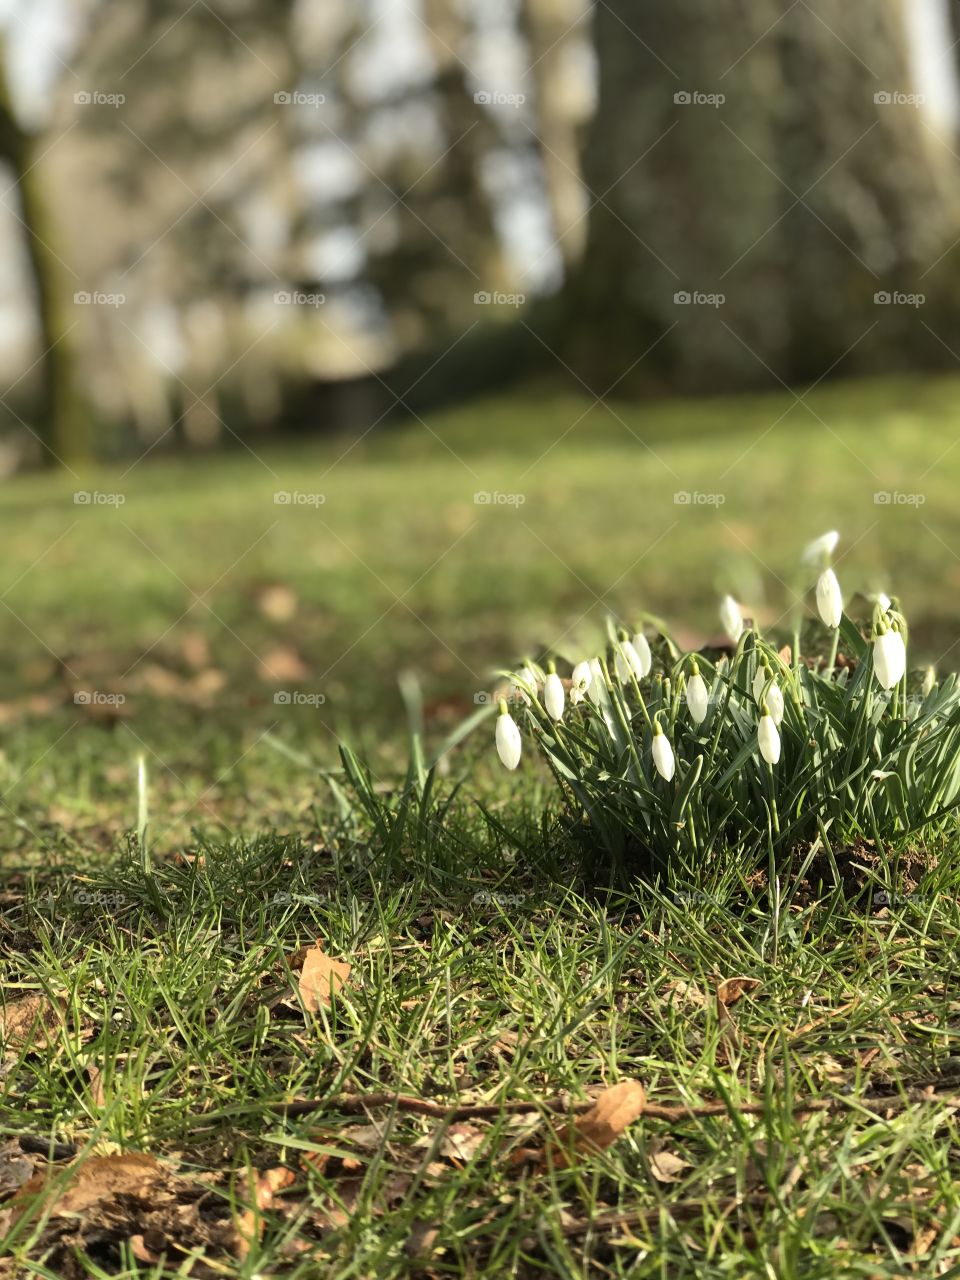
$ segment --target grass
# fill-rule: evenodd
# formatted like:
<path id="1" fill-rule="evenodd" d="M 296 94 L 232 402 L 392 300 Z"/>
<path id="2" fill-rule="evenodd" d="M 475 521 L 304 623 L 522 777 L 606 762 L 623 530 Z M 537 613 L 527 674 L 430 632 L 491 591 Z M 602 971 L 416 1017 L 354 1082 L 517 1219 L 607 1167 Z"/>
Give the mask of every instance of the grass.
<path id="1" fill-rule="evenodd" d="M 608 609 L 651 609 L 706 637 L 714 628 L 717 593 L 730 587 L 775 620 L 798 546 L 829 526 L 844 531 L 838 570 L 846 591 L 895 585 L 911 620 L 913 658 L 949 662 L 960 624 L 957 560 L 960 384 L 946 379 L 815 388 L 809 397 L 604 408 L 554 390 L 468 407 L 394 433 L 183 461 L 150 459 L 124 475 L 25 477 L 0 494 L 8 579 L 3 598 L 2 915 L 0 957 L 6 1001 L 41 993 L 65 1014 L 51 1042 L 5 1035 L 1 1130 L 75 1144 L 84 1154 L 144 1150 L 215 1180 L 209 1211 L 231 1221 L 250 1200 L 250 1171 L 285 1165 L 296 1179 L 276 1201 L 238 1274 L 779 1276 L 944 1274 L 960 1261 L 960 1200 L 955 1189 L 956 1120 L 950 1106 L 907 1096 L 914 1087 L 958 1088 L 956 961 L 960 911 L 953 836 L 918 851 L 904 899 L 882 905 L 866 849 L 861 894 L 784 883 L 778 898 L 740 866 L 725 866 L 704 882 L 599 898 L 572 877 L 569 839 L 545 799 L 553 789 L 534 768 L 509 779 L 494 769 L 489 734 L 452 752 L 443 794 L 467 779 L 445 821 L 391 844 L 317 772 L 332 765 L 339 733 L 369 755 L 384 793 L 406 763 L 406 736 L 397 676 L 417 672 L 432 744 L 469 713 L 501 662 L 530 650 L 596 644 Z M 659 1105 L 724 1100 L 726 1115 L 640 1120 L 606 1151 L 563 1170 L 512 1163 L 520 1132 L 509 1116 L 472 1122 L 474 1150 L 446 1147 L 437 1119 L 378 1109 L 363 1117 L 335 1106 L 343 1092 L 393 1090 L 437 1101 L 583 1099 L 594 1088 L 633 1076 Z M 23 1275 L 159 1274 L 112 1238 L 84 1240 L 49 1260 L 23 1228 L 11 1243 Z M 330 1010 L 303 1011 L 290 957 L 318 937 L 354 971 Z M 136 757 L 147 758 L 154 871 L 146 874 L 128 833 L 137 827 Z M 718 981 L 741 974 L 763 984 L 725 1015 L 713 994 Z M 277 1105 L 292 1097 L 328 1100 L 317 1115 L 285 1118 Z M 76 689 L 124 694 L 121 710 L 73 701 Z M 76 489 L 124 495 L 123 506 L 75 505 Z M 721 506 L 674 504 L 675 491 L 723 495 Z M 476 491 L 524 495 L 522 505 L 474 504 Z M 318 706 L 274 702 L 277 689 L 325 696 Z M 273 503 L 276 491 L 325 495 L 323 505 Z M 842 1111 L 803 1113 L 808 1097 L 849 1100 Z M 876 491 L 920 494 L 923 504 L 874 504 Z M 673 1181 L 661 1181 L 661 1152 L 681 1158 Z"/>

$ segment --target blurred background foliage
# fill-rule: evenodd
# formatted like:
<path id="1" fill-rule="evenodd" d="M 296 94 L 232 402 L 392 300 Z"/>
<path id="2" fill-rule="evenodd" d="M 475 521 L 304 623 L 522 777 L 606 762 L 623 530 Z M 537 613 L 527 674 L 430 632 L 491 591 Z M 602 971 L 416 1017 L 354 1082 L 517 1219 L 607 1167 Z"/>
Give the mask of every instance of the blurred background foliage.
<path id="1" fill-rule="evenodd" d="M 6 467 L 257 439 L 268 432 L 360 430 L 523 380 L 576 376 L 598 397 L 614 383 L 623 396 L 763 387 L 859 372 L 953 366 L 959 226 L 954 0 L 882 0 L 859 6 L 841 0 L 671 1 L 559 0 L 179 0 L 7 0 L 0 108 L 0 152 L 6 168 L 0 259 L 0 374 Z M 924 308 L 875 306 L 877 291 L 924 295 Z M 724 296 L 722 307 L 677 304 L 681 293 Z"/>

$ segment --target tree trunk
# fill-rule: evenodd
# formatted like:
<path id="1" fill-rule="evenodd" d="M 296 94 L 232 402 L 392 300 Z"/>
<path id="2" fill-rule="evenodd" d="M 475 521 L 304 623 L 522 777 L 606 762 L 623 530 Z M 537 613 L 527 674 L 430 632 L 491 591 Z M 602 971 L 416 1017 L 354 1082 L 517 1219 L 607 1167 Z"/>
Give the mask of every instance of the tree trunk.
<path id="1" fill-rule="evenodd" d="M 12 108 L 0 50 L 0 161 L 5 161 L 13 172 L 20 205 L 20 219 L 24 227 L 25 245 L 34 289 L 41 351 L 36 433 L 43 448 L 42 459 L 47 466 L 83 461 L 90 455 L 90 409 L 80 389 L 75 359 L 69 336 L 68 288 L 63 279 L 62 268 L 51 245 L 55 236 L 48 223 L 45 198 L 36 170 L 33 137 L 21 127 Z"/>
<path id="2" fill-rule="evenodd" d="M 846 369 L 869 367 L 931 346 L 917 308 L 907 305 L 877 306 L 875 294 L 935 294 L 949 285 L 946 268 L 927 272 L 959 232 L 955 159 L 926 129 L 923 111 L 914 104 L 901 0 L 852 5 L 846 0 L 714 0 L 706 7 L 697 0 L 609 0 L 595 9 L 601 95 L 583 163 L 593 206 L 587 248 L 565 296 L 575 358 L 600 382 L 617 378 L 654 343 L 638 371 L 655 372 L 692 389 L 760 384 L 820 377 L 837 361 Z"/>

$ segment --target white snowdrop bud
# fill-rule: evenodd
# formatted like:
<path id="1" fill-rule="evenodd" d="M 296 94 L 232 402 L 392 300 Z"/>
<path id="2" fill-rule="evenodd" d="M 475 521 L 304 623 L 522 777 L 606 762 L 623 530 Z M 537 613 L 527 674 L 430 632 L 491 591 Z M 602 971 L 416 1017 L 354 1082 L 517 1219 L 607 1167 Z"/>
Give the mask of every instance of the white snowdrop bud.
<path id="1" fill-rule="evenodd" d="M 737 603 L 732 596 L 726 595 L 721 602 L 720 611 L 721 623 L 731 643 L 736 644 L 739 640 L 744 628 L 742 613 Z"/>
<path id="2" fill-rule="evenodd" d="M 654 722 L 654 735 L 652 743 L 652 758 L 658 772 L 666 781 L 670 781 L 674 775 L 675 769 L 675 757 L 669 740 L 663 732 L 659 722 Z"/>
<path id="3" fill-rule="evenodd" d="M 592 677 L 587 690 L 590 699 L 597 707 L 609 704 L 610 698 L 602 668 L 598 659 L 592 659 L 590 665 Z"/>
<path id="4" fill-rule="evenodd" d="M 758 745 L 763 758 L 769 765 L 775 765 L 779 762 L 781 754 L 781 739 L 776 725 L 771 714 L 766 710 L 760 720 L 758 728 Z"/>
<path id="5" fill-rule="evenodd" d="M 558 722 L 562 719 L 565 701 L 565 692 L 561 681 L 551 662 L 544 686 L 544 706 L 551 719 Z"/>
<path id="6" fill-rule="evenodd" d="M 621 684 L 629 684 L 632 677 L 641 680 L 644 674 L 642 661 L 630 639 L 623 638 L 618 644 L 616 654 L 615 668 L 617 676 Z"/>
<path id="7" fill-rule="evenodd" d="M 639 663 L 639 673 L 638 678 L 643 678 L 648 675 L 652 667 L 652 655 L 649 643 L 641 631 L 633 635 L 631 642 Z"/>
<path id="8" fill-rule="evenodd" d="M 516 769 L 519 763 L 521 755 L 521 737 L 518 727 L 508 711 L 506 702 L 501 700 L 495 735 L 497 752 L 502 763 L 507 769 L 512 770 Z"/>
<path id="9" fill-rule="evenodd" d="M 817 607 L 821 618 L 826 626 L 833 629 L 838 627 L 842 618 L 843 606 L 843 600 L 838 580 L 832 568 L 827 568 L 819 577 L 816 588 Z"/>
<path id="10" fill-rule="evenodd" d="M 936 673 L 935 668 L 931 665 L 926 668 L 923 679 L 921 689 L 923 696 L 926 697 L 932 692 L 936 682 Z"/>
<path id="11" fill-rule="evenodd" d="M 802 558 L 803 562 L 809 564 L 818 564 L 829 560 L 838 545 L 840 535 L 838 531 L 830 531 L 811 541 L 804 550 Z"/>
<path id="12" fill-rule="evenodd" d="M 876 635 L 874 641 L 874 670 L 881 687 L 886 690 L 893 688 L 902 678 L 906 667 L 905 643 L 900 632 L 886 627 Z"/>
<path id="13" fill-rule="evenodd" d="M 696 725 L 702 724 L 707 715 L 709 703 L 709 696 L 707 688 L 695 659 L 692 664 L 691 675 L 686 690 L 686 701 L 691 718 Z"/>

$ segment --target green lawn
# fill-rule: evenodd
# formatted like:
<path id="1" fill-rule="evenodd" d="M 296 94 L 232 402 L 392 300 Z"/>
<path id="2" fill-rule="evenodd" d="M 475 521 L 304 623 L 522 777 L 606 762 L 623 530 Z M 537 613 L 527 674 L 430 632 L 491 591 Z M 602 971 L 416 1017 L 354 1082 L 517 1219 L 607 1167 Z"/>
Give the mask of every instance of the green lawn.
<path id="1" fill-rule="evenodd" d="M 911 622 L 911 661 L 956 666 L 960 631 L 960 380 L 822 385 L 801 401 L 789 393 L 738 400 L 604 406 L 548 387 L 365 436 L 243 447 L 225 456 L 148 460 L 91 475 L 22 476 L 0 491 L 3 534 L 0 802 L 0 966 L 7 1001 L 41 993 L 64 1018 L 47 1037 L 6 1031 L 0 1132 L 48 1137 L 90 1153 L 148 1151 L 216 1184 L 195 1237 L 214 1261 L 192 1272 L 171 1243 L 166 1265 L 182 1274 L 399 1275 L 884 1276 L 945 1273 L 960 1260 L 960 1200 L 954 1188 L 958 1134 L 952 1109 L 903 1091 L 959 1086 L 955 986 L 960 876 L 951 839 L 924 851 L 928 868 L 893 907 L 836 893 L 819 902 L 787 885 L 773 914 L 766 887 L 740 867 L 685 898 L 673 887 L 604 899 L 574 880 L 549 778 L 530 763 L 509 778 L 496 768 L 488 730 L 449 754 L 444 790 L 465 781 L 446 819 L 389 842 L 318 771 L 334 766 L 339 735 L 368 756 L 384 793 L 406 766 L 406 728 L 398 678 L 416 674 L 433 745 L 469 715 L 499 666 L 532 651 L 576 658 L 597 643 L 608 611 L 665 615 L 691 640 L 715 633 L 717 596 L 731 589 L 771 627 L 783 616 L 799 548 L 828 527 L 843 531 L 837 569 L 846 593 L 895 589 Z M 515 1117 L 473 1119 L 453 1143 L 435 1118 L 380 1108 L 358 1116 L 331 1103 L 346 1091 L 395 1091 L 442 1102 L 544 1102 L 634 1077 L 662 1107 L 722 1100 L 726 1114 L 642 1119 L 608 1150 L 562 1170 L 509 1158 L 521 1135 Z M 161 1275 L 110 1236 L 43 1257 L 20 1222 L 21 1275 Z M 296 1178 L 267 1212 L 263 1235 L 242 1264 L 218 1261 L 211 1232 L 250 1202 L 250 1170 L 285 1165 Z M 318 937 L 354 971 L 330 1010 L 303 1014 L 290 957 Z M 135 845 L 137 756 L 146 759 L 154 874 L 145 874 Z M 741 974 L 763 984 L 725 1016 L 713 994 L 718 980 Z M 320 1115 L 285 1117 L 276 1107 L 290 1097 L 328 1100 Z M 839 1099 L 835 1112 L 803 1112 L 808 1098 Z M 124 501 L 75 503 L 77 490 Z M 522 498 L 476 503 L 477 492 Z M 590 1215 L 623 1214 L 590 1230 Z"/>

